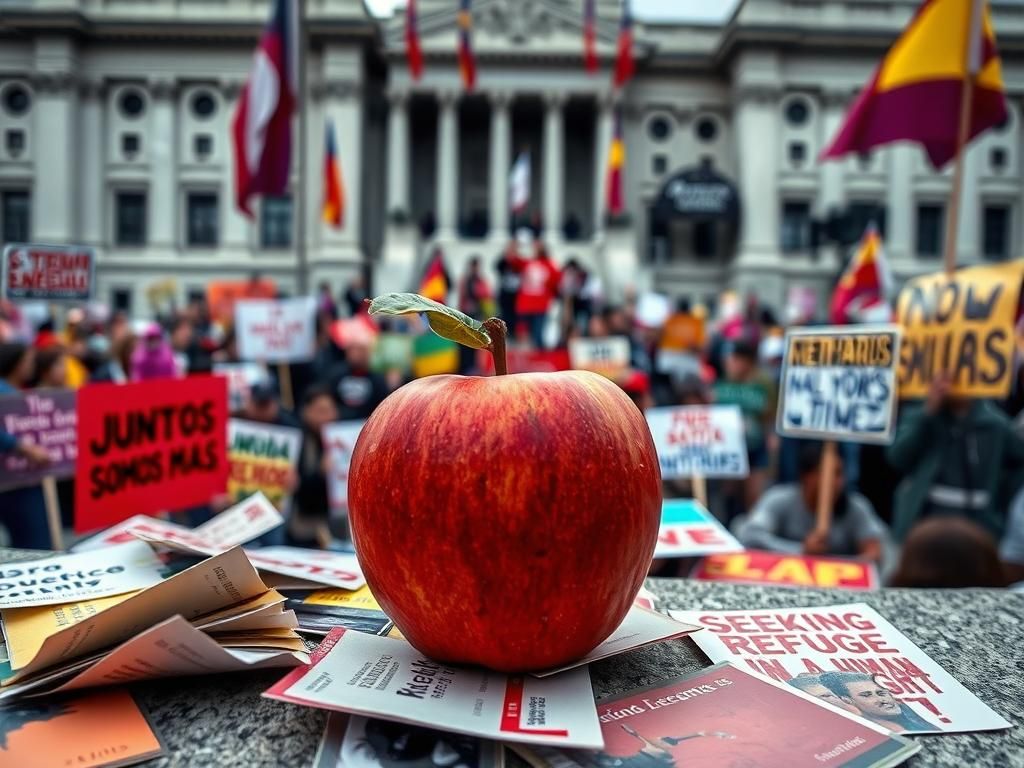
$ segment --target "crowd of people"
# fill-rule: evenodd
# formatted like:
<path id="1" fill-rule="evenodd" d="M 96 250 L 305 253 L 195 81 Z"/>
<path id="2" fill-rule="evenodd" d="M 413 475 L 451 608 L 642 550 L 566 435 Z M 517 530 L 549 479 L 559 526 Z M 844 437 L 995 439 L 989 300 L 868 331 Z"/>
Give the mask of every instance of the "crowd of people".
<path id="1" fill-rule="evenodd" d="M 613 301 L 599 275 L 573 258 L 558 266 L 542 243 L 525 247 L 514 240 L 493 265 L 473 257 L 457 280 L 450 280 L 439 250 L 429 258 L 440 263 L 444 297 L 466 314 L 480 320 L 496 313 L 507 322 L 520 370 L 532 360 L 563 350 L 576 338 L 626 337 L 630 360 L 615 378 L 638 407 L 720 404 L 737 405 L 743 415 L 750 472 L 745 480 L 709 482 L 709 509 L 748 547 L 796 554 L 854 556 L 876 562 L 891 584 L 902 586 L 1003 586 L 1024 580 L 1024 437 L 1018 391 L 1006 402 L 966 400 L 951 395 L 949 380 L 936 379 L 925 402 L 902 404 L 896 441 L 890 447 L 840 445 L 831 484 L 832 522 L 827 534 L 817 530 L 814 513 L 822 480 L 822 444 L 777 437 L 774 426 L 786 326 L 814 325 L 819 319 L 804 301 L 779 311 L 751 297 L 722 293 L 714 306 L 691 306 L 687 301 L 627 291 Z M 325 545 L 330 518 L 321 427 L 334 421 L 366 419 L 389 394 L 414 376 L 411 357 L 384 351 L 384 337 L 416 337 L 429 331 L 416 315 L 379 321 L 366 316 L 367 286 L 358 278 L 343 287 L 323 284 L 317 292 L 318 342 L 314 360 L 290 366 L 289 383 L 296 402 L 285 405 L 275 369 L 253 385 L 235 414 L 248 420 L 297 427 L 303 430 L 303 448 L 296 473 L 290 523 L 279 539 L 302 545 Z M 123 382 L 212 373 L 219 365 L 239 362 L 231 322 L 215 317 L 205 301 L 197 298 L 144 324 L 94 306 L 71 309 L 64 317 L 27 322 L 14 304 L 0 305 L 0 394 L 35 387 L 79 388 L 98 382 Z M 14 545 L 41 548 L 50 545 L 38 487 L 0 493 L 0 520 Z M 46 462 L 44 453 L 0 431 L 0 452 L 21 452 L 30 462 Z M 458 356 L 458 373 L 486 373 L 486 357 L 468 349 Z M 187 511 L 187 522 L 195 524 L 226 506 L 227 499 L 214 499 L 206 508 Z M 686 481 L 665 481 L 665 498 L 693 495 Z M 654 563 L 659 575 L 685 575 L 677 562 Z M 74 514 L 67 480 L 60 493 L 66 521 Z M 333 536 L 344 536 L 343 527 L 333 526 Z"/>

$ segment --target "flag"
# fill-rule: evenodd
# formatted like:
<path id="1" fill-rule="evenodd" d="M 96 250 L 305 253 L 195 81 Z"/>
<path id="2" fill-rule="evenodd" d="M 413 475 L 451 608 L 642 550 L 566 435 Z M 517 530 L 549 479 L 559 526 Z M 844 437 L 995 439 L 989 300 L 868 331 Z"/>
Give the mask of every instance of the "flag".
<path id="1" fill-rule="evenodd" d="M 531 155 L 527 150 L 519 154 L 512 168 L 509 180 L 509 192 L 511 209 L 515 213 L 520 213 L 524 211 L 529 203 L 531 187 Z"/>
<path id="2" fill-rule="evenodd" d="M 409 70 L 413 80 L 418 81 L 422 76 L 424 65 L 423 55 L 419 36 L 416 0 L 408 0 L 406 7 L 406 51 Z"/>
<path id="3" fill-rule="evenodd" d="M 446 302 L 450 287 L 449 278 L 443 262 L 443 257 L 437 249 L 428 264 L 421 281 L 418 293 L 425 297 L 442 303 Z"/>
<path id="4" fill-rule="evenodd" d="M 870 224 L 864 234 L 856 252 L 836 286 L 830 306 L 830 323 L 841 324 L 876 321 L 888 321 L 892 314 L 887 300 L 892 287 L 892 280 L 884 254 L 881 238 L 874 224 Z"/>
<path id="5" fill-rule="evenodd" d="M 635 64 L 633 56 L 633 22 L 630 9 L 630 0 L 623 0 L 614 77 L 614 87 L 619 88 L 625 86 L 635 73 Z"/>
<path id="6" fill-rule="evenodd" d="M 596 21 L 595 0 L 584 0 L 584 14 L 583 23 L 584 61 L 586 70 L 592 74 L 596 73 L 600 67 L 596 47 Z"/>
<path id="7" fill-rule="evenodd" d="M 342 174 L 335 141 L 333 121 L 328 120 L 325 133 L 324 184 L 322 214 L 323 221 L 337 229 L 342 228 L 344 221 L 344 188 Z"/>
<path id="8" fill-rule="evenodd" d="M 625 156 L 625 148 L 622 131 L 622 119 L 621 110 L 617 108 L 614 117 L 614 134 L 609 150 L 607 173 L 607 211 L 611 216 L 616 216 L 622 213 L 625 207 L 624 200 L 623 179 Z"/>
<path id="9" fill-rule="evenodd" d="M 255 52 L 248 79 L 241 95 L 233 120 L 236 202 L 239 209 L 251 218 L 250 198 L 254 195 L 281 195 L 287 190 L 291 160 L 291 117 L 297 106 L 298 92 L 298 4 L 292 0 L 274 0 L 271 14 Z"/>
<path id="10" fill-rule="evenodd" d="M 876 146 L 900 140 L 921 143 L 935 169 L 942 167 L 958 153 L 959 119 L 964 78 L 970 76 L 973 88 L 968 141 L 990 128 L 1003 122 L 1007 116 L 1000 60 L 987 4 L 984 0 L 925 0 L 851 108 L 837 136 L 823 154 L 823 158 L 835 158 L 852 152 L 863 153 Z"/>
<path id="11" fill-rule="evenodd" d="M 439 336 L 431 332 L 427 332 L 416 337 L 413 342 L 413 349 L 412 372 L 415 379 L 433 375 L 457 373 L 459 371 L 460 357 L 458 345 L 454 342 Z"/>
<path id="12" fill-rule="evenodd" d="M 459 35 L 458 40 L 458 63 L 463 84 L 467 90 L 471 90 L 475 87 L 476 79 L 476 63 L 471 41 L 472 20 L 471 0 L 460 0 L 460 10 L 458 16 Z"/>

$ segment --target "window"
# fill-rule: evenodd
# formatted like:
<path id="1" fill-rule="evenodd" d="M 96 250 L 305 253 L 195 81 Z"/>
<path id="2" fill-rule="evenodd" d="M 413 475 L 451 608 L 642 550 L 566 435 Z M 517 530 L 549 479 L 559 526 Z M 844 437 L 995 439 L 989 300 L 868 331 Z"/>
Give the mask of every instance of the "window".
<path id="1" fill-rule="evenodd" d="M 0 195 L 2 226 L 3 241 L 9 243 L 22 243 L 29 242 L 30 238 L 31 201 L 29 192 L 24 190 L 6 190 Z"/>
<path id="2" fill-rule="evenodd" d="M 652 171 L 655 176 L 662 176 L 667 172 L 668 166 L 668 159 L 666 155 L 661 154 L 653 155 L 652 162 Z"/>
<path id="3" fill-rule="evenodd" d="M 795 98 L 790 100 L 785 108 L 785 117 L 787 122 L 794 127 L 799 127 L 805 125 L 810 115 L 810 110 L 806 100 L 802 98 Z"/>
<path id="4" fill-rule="evenodd" d="M 985 205 L 983 212 L 983 254 L 986 259 L 993 260 L 1008 260 L 1010 253 L 1010 210 L 1007 205 L 997 204 Z"/>
<path id="5" fill-rule="evenodd" d="M 1007 160 L 1005 148 L 993 148 L 990 152 L 990 163 L 993 170 L 997 173 L 1002 173 L 1005 169 Z"/>
<path id="6" fill-rule="evenodd" d="M 28 91 L 22 85 L 10 85 L 4 92 L 2 101 L 5 109 L 11 116 L 18 117 L 27 113 L 31 106 L 31 97 Z"/>
<path id="7" fill-rule="evenodd" d="M 668 119 L 662 116 L 656 116 L 649 121 L 648 126 L 648 135 L 653 141 L 662 142 L 668 139 L 671 135 L 672 131 L 672 127 Z"/>
<path id="8" fill-rule="evenodd" d="M 130 289 L 124 288 L 114 288 L 111 292 L 111 306 L 115 312 L 123 312 L 130 315 L 132 308 L 132 293 Z"/>
<path id="9" fill-rule="evenodd" d="M 714 141 L 717 136 L 718 128 L 716 121 L 714 119 L 705 117 L 698 120 L 695 126 L 695 131 L 698 139 L 704 143 L 709 143 Z"/>
<path id="10" fill-rule="evenodd" d="M 854 202 L 849 205 L 848 212 L 848 222 L 850 229 L 851 242 L 858 242 L 869 225 L 874 224 L 880 234 L 884 237 L 886 233 L 886 218 L 887 212 L 886 207 L 873 202 Z"/>
<path id="11" fill-rule="evenodd" d="M 808 250 L 810 243 L 810 203 L 806 201 L 788 201 L 783 203 L 781 230 L 781 247 L 784 252 L 794 252 Z"/>
<path id="12" fill-rule="evenodd" d="M 131 160 L 137 156 L 141 148 L 141 140 L 139 135 L 134 133 L 127 133 L 122 135 L 122 153 L 126 159 Z"/>
<path id="13" fill-rule="evenodd" d="M 122 92 L 118 102 L 120 111 L 124 117 L 131 119 L 139 117 L 143 112 L 145 108 L 145 102 L 144 98 L 140 92 L 134 89 L 130 89 Z"/>
<path id="14" fill-rule="evenodd" d="M 199 119 L 205 119 L 210 117 L 216 112 L 217 106 L 217 102 L 211 93 L 207 91 L 200 91 L 193 96 L 191 102 L 192 113 Z"/>
<path id="15" fill-rule="evenodd" d="M 13 158 L 19 158 L 25 149 L 25 134 L 23 130 L 7 130 L 5 137 L 5 144 L 8 154 Z"/>
<path id="16" fill-rule="evenodd" d="M 215 246 L 218 242 L 218 222 L 219 216 L 218 197 L 216 193 L 208 192 L 190 192 L 187 197 L 187 244 L 193 246 Z"/>
<path id="17" fill-rule="evenodd" d="M 275 248 L 290 247 L 292 239 L 292 201 L 290 196 L 265 197 L 262 204 L 261 227 L 261 243 L 264 248 Z"/>
<path id="18" fill-rule="evenodd" d="M 803 166 L 806 158 L 806 143 L 797 141 L 788 143 L 788 155 L 791 165 L 795 168 L 799 168 Z"/>
<path id="19" fill-rule="evenodd" d="M 713 258 L 717 252 L 717 230 L 716 223 L 712 220 L 698 220 L 695 224 L 693 232 L 693 250 L 697 258 L 702 260 Z"/>
<path id="20" fill-rule="evenodd" d="M 146 241 L 146 220 L 147 216 L 146 193 L 137 191 L 121 191 L 116 193 L 115 202 L 115 240 L 118 245 L 144 245 Z"/>
<path id="21" fill-rule="evenodd" d="M 919 256 L 934 257 L 940 256 L 943 248 L 944 236 L 944 206 L 936 203 L 925 203 L 917 205 L 916 226 L 916 251 Z"/>
<path id="22" fill-rule="evenodd" d="M 194 150 L 196 157 L 200 160 L 207 160 L 212 153 L 213 143 L 213 137 L 208 134 L 197 134 L 194 138 Z"/>

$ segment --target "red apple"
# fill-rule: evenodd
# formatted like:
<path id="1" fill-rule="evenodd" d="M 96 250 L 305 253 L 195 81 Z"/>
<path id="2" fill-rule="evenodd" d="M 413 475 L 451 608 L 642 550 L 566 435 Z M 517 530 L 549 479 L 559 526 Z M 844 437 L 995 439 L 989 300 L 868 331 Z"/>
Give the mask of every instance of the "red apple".
<path id="1" fill-rule="evenodd" d="M 357 554 L 371 591 L 408 641 L 423 653 L 439 661 L 480 665 L 504 672 L 536 671 L 579 660 L 606 639 L 624 619 L 652 561 L 661 515 L 661 477 L 655 447 L 644 416 L 619 388 L 600 375 L 576 371 L 488 377 L 435 376 L 411 382 L 388 397 L 367 421 L 354 448 L 349 475 L 349 514 Z"/>

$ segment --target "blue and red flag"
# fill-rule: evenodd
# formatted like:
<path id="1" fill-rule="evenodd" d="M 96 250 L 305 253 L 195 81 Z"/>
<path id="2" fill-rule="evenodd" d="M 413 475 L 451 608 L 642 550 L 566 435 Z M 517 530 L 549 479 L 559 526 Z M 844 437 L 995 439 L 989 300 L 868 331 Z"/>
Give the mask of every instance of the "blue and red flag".
<path id="1" fill-rule="evenodd" d="M 416 0 L 408 0 L 406 8 L 406 51 L 409 70 L 413 80 L 418 81 L 422 76 L 424 65 L 424 60 L 419 36 Z"/>
<path id="2" fill-rule="evenodd" d="M 463 85 L 468 90 L 472 90 L 476 83 L 476 61 L 472 46 L 472 17 L 471 0 L 460 0 L 460 10 L 458 16 L 458 63 Z"/>
<path id="3" fill-rule="evenodd" d="M 322 221 L 339 230 L 344 224 L 344 216 L 345 200 L 343 179 L 335 139 L 333 122 L 328 119 L 326 126 L 325 142 L 324 179 L 324 189 L 322 209 Z"/>
<path id="4" fill-rule="evenodd" d="M 298 36 L 298 4 L 292 0 L 274 0 L 270 17 L 256 49 L 248 78 L 237 107 L 232 126 L 233 134 L 237 207 L 248 216 L 253 217 L 249 199 L 255 195 L 281 195 L 287 190 L 291 160 L 291 118 L 297 106 L 299 45 Z"/>
<path id="5" fill-rule="evenodd" d="M 595 0 L 584 0 L 583 28 L 584 60 L 586 70 L 592 74 L 596 73 L 600 67 L 596 47 L 596 19 Z"/>
<path id="6" fill-rule="evenodd" d="M 635 62 L 633 56 L 633 21 L 630 6 L 630 0 L 623 0 L 617 49 L 617 55 L 614 74 L 614 84 L 616 88 L 621 88 L 626 85 L 635 73 Z"/>

